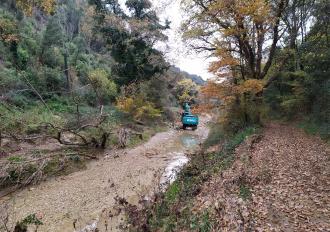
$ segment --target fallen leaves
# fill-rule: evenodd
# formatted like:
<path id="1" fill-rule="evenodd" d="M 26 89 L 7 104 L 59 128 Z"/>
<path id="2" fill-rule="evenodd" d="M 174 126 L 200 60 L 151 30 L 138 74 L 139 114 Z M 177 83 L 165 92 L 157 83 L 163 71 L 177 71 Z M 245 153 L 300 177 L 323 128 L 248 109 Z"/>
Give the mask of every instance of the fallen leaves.
<path id="1" fill-rule="evenodd" d="M 236 161 L 229 170 L 222 172 L 220 176 L 215 176 L 205 184 L 201 192 L 196 198 L 194 212 L 212 208 L 212 216 L 216 218 L 217 224 L 214 231 L 245 231 L 249 230 L 256 231 L 327 231 L 330 227 L 330 197 L 329 193 L 330 179 L 330 163 L 328 146 L 318 138 L 308 136 L 298 129 L 286 125 L 270 124 L 265 130 L 262 136 L 253 136 L 236 149 Z M 249 187 L 251 192 L 251 198 L 243 201 L 239 194 L 242 181 L 244 185 Z M 203 200 L 207 199 L 208 204 Z"/>

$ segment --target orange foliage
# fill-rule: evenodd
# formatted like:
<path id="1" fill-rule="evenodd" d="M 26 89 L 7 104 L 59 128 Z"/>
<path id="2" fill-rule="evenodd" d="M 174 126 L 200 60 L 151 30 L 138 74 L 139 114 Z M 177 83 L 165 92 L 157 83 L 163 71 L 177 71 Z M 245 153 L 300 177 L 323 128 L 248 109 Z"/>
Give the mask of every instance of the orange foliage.
<path id="1" fill-rule="evenodd" d="M 219 57 L 219 60 L 212 62 L 211 63 L 209 67 L 209 71 L 217 75 L 219 74 L 219 70 L 220 70 L 223 68 L 229 67 L 233 67 L 239 65 L 239 61 L 237 58 L 233 57 L 233 55 L 225 49 L 218 48 L 215 53 L 214 55 L 217 57 Z"/>
<path id="2" fill-rule="evenodd" d="M 263 81 L 254 79 L 250 79 L 245 81 L 244 82 L 236 87 L 237 92 L 241 94 L 244 93 L 251 92 L 249 93 L 257 94 L 263 91 L 264 85 Z"/>

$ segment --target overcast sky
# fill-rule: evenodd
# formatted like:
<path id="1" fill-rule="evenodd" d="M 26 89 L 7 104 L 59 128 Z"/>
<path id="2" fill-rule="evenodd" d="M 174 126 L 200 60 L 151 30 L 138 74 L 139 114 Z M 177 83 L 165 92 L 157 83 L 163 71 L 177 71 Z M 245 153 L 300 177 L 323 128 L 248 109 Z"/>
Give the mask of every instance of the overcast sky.
<path id="1" fill-rule="evenodd" d="M 180 29 L 181 24 L 183 19 L 183 13 L 180 7 L 180 0 L 150 0 L 153 4 L 153 5 L 162 21 L 168 20 L 171 21 L 171 29 L 166 32 L 166 35 L 170 38 L 166 44 L 157 45 L 159 49 L 165 52 L 167 60 L 172 64 L 178 67 L 182 70 L 186 71 L 190 73 L 200 75 L 203 79 L 207 79 L 213 76 L 207 70 L 209 63 L 209 59 L 205 59 L 205 53 L 204 55 L 193 53 L 191 51 L 183 42 L 181 38 Z M 126 0 L 118 0 L 123 6 L 125 1 Z"/>

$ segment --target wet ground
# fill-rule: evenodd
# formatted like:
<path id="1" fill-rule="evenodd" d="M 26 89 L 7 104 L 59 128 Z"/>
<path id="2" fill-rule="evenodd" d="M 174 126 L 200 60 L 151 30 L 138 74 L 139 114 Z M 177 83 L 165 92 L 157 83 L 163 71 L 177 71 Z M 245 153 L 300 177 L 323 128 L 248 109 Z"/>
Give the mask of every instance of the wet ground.
<path id="1" fill-rule="evenodd" d="M 208 136 L 208 129 L 206 125 L 208 118 L 203 116 L 200 127 L 195 131 L 171 130 L 157 134 L 146 143 L 130 150 L 108 151 L 103 159 L 90 163 L 87 169 L 62 177 L 55 178 L 36 186 L 21 191 L 0 200 L 0 205 L 8 204 L 9 226 L 31 214 L 36 214 L 42 218 L 43 225 L 37 231 L 71 231 L 92 231 L 96 227 L 101 231 L 120 231 L 119 227 L 124 219 L 116 207 L 115 197 L 125 198 L 130 204 L 138 204 L 141 197 L 166 188 L 167 183 L 173 181 L 181 167 L 189 161 L 185 154 L 197 149 L 199 145 Z"/>

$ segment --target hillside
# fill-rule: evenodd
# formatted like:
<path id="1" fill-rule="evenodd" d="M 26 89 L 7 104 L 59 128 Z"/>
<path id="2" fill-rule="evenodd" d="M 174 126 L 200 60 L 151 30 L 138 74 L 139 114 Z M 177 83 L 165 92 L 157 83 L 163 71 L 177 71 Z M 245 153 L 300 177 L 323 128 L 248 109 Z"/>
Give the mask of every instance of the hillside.
<path id="1" fill-rule="evenodd" d="M 175 67 L 171 67 L 170 70 L 171 71 L 174 73 L 182 75 L 184 78 L 191 79 L 195 84 L 196 82 L 196 84 L 201 86 L 205 84 L 206 82 L 202 77 L 194 74 L 190 74 L 187 72 L 181 70 L 177 67 L 173 66 Z"/>

